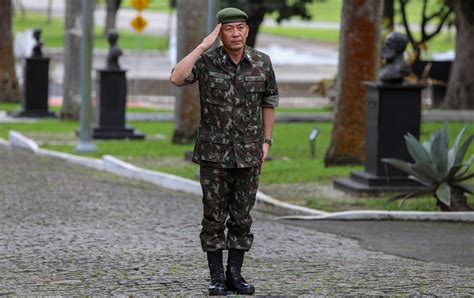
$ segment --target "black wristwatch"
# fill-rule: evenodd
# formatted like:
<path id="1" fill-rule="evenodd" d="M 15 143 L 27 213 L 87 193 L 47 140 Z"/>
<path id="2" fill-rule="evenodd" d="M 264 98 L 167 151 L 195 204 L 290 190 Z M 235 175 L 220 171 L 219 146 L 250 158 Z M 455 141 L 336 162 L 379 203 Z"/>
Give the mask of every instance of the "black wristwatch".
<path id="1" fill-rule="evenodd" d="M 265 137 L 264 142 L 264 143 L 270 145 L 268 146 L 272 146 L 273 142 L 273 140 L 271 139 L 266 139 Z"/>

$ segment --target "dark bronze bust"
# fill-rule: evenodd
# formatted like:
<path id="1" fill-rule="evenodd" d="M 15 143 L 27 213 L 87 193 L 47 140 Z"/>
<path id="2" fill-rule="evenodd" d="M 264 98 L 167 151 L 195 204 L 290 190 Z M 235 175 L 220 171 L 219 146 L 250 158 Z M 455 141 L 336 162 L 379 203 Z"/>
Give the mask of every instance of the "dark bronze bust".
<path id="1" fill-rule="evenodd" d="M 43 43 L 41 40 L 41 29 L 37 29 L 39 28 L 33 30 L 33 36 L 36 42 L 33 48 L 31 57 L 34 58 L 39 58 L 43 57 L 42 50 Z"/>
<path id="2" fill-rule="evenodd" d="M 123 54 L 121 49 L 120 48 L 117 44 L 118 38 L 119 37 L 117 32 L 112 30 L 108 34 L 108 40 L 110 47 L 107 57 L 107 61 L 106 68 L 108 70 L 121 70 L 118 59 Z"/>
<path id="3" fill-rule="evenodd" d="M 411 68 L 406 62 L 403 55 L 409 40 L 406 36 L 398 32 L 391 32 L 387 37 L 383 46 L 382 53 L 382 57 L 384 60 L 384 65 L 381 70 L 379 74 L 379 78 L 383 83 L 390 84 L 402 84 L 404 81 L 404 77 L 411 73 Z"/>

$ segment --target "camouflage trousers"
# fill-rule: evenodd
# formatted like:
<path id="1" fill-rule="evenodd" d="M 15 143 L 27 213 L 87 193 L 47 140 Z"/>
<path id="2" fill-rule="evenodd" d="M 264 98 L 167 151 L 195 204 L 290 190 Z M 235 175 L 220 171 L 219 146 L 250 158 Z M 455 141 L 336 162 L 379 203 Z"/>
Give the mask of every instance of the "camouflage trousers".
<path id="1" fill-rule="evenodd" d="M 203 212 L 202 229 L 200 234 L 200 238 L 203 251 L 213 251 L 219 249 L 236 249 L 248 251 L 252 245 L 253 239 L 253 235 L 250 231 L 252 223 L 252 218 L 249 213 L 255 203 L 258 186 L 260 171 L 260 167 L 244 168 L 216 168 L 201 166 L 200 171 L 200 179 L 203 192 Z M 225 229 L 227 226 L 227 239 L 225 236 Z"/>

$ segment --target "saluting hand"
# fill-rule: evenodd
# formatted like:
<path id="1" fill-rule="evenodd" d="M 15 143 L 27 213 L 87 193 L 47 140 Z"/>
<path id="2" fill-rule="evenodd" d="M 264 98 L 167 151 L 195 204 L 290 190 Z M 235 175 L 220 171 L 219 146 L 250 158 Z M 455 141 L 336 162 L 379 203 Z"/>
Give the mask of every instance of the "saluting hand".
<path id="1" fill-rule="evenodd" d="M 205 50 L 209 49 L 212 46 L 219 34 L 220 30 L 222 24 L 220 22 L 209 35 L 205 38 L 203 40 L 201 43 L 201 47 Z"/>

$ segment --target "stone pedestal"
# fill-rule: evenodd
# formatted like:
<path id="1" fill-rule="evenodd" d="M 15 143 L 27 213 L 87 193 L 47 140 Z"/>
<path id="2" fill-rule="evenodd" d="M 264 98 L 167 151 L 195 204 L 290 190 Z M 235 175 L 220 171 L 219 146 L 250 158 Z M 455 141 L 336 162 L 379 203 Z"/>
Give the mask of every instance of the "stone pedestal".
<path id="1" fill-rule="evenodd" d="M 25 63 L 24 74 L 24 94 L 22 102 L 22 109 L 14 113 L 13 116 L 18 117 L 55 117 L 55 114 L 48 109 L 49 77 L 49 63 L 50 59 L 45 57 L 38 57 L 36 58 L 27 58 Z"/>
<path id="2" fill-rule="evenodd" d="M 361 172 L 352 172 L 349 179 L 334 179 L 334 187 L 341 190 L 357 195 L 369 194 L 374 195 L 387 192 L 399 192 L 415 190 L 421 188 L 418 183 L 408 178 L 405 173 L 381 161 L 384 158 L 395 158 L 408 161 L 412 161 L 406 146 L 404 136 L 409 132 L 419 140 L 421 116 L 421 91 L 426 86 L 405 84 L 399 85 L 390 85 L 373 82 L 367 82 L 368 93 L 367 98 L 365 153 L 365 170 Z"/>
<path id="3" fill-rule="evenodd" d="M 144 134 L 140 132 L 136 132 L 133 128 L 126 127 L 125 122 L 125 116 L 127 97 L 126 70 L 97 70 L 98 84 L 98 95 L 95 108 L 93 138 L 96 139 L 144 139 Z"/>

